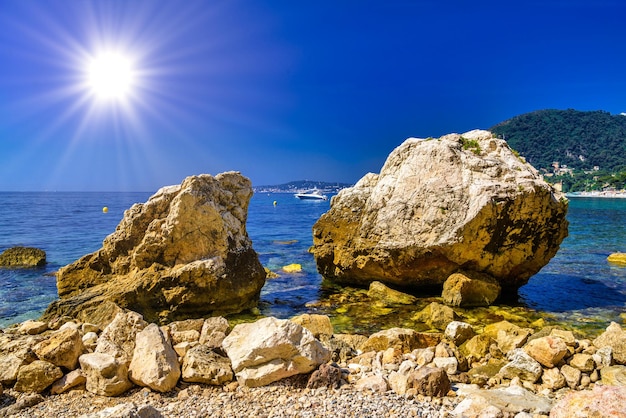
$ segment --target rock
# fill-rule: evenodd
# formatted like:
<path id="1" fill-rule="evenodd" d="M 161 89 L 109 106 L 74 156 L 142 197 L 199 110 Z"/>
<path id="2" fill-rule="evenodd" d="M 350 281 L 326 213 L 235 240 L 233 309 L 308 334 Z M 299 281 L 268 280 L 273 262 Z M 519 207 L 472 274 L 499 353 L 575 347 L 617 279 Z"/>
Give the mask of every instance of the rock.
<path id="1" fill-rule="evenodd" d="M 136 343 L 132 359 L 129 366 L 128 375 L 131 381 L 140 386 L 148 387 L 153 390 L 161 392 L 167 392 L 175 387 L 181 375 L 181 372 L 177 355 L 172 346 L 166 339 L 161 330 L 155 323 L 149 325 L 136 335 Z"/>
<path id="2" fill-rule="evenodd" d="M 207 346 L 211 348 L 220 348 L 229 328 L 229 324 L 226 318 L 222 317 L 212 317 L 204 320 L 200 336 L 199 343 Z"/>
<path id="3" fill-rule="evenodd" d="M 108 396 L 116 396 L 121 394 L 130 389 L 133 385 L 128 378 L 128 369 L 126 363 L 119 361 L 112 355 L 103 353 L 95 352 L 97 353 L 90 353 L 80 356 L 79 360 L 82 370 L 86 377 L 86 390 L 97 395 Z"/>
<path id="4" fill-rule="evenodd" d="M 129 365 L 133 357 L 135 346 L 136 335 L 148 325 L 138 313 L 130 311 L 130 312 L 118 314 L 112 322 L 106 326 L 98 340 L 95 351 L 97 353 L 105 353 L 110 355 L 127 366 Z"/>
<path id="5" fill-rule="evenodd" d="M 366 285 L 375 280 L 394 285 L 411 287 L 441 285 L 451 274 L 460 270 L 484 273 L 496 279 L 504 291 L 513 292 L 523 285 L 554 256 L 567 233 L 567 199 L 545 182 L 534 168 L 517 157 L 503 140 L 497 139 L 489 132 L 475 130 L 462 135 L 450 134 L 435 140 L 408 139 L 390 154 L 379 175 L 368 173 L 352 187 L 343 190 L 332 199 L 330 209 L 313 226 L 313 253 L 320 273 L 327 279 L 342 283 Z"/>
<path id="6" fill-rule="evenodd" d="M 559 338 L 564 341 L 567 346 L 571 347 L 575 347 L 577 343 L 576 339 L 572 331 L 557 329 L 559 328 L 555 328 L 551 330 L 549 335 L 552 337 Z"/>
<path id="7" fill-rule="evenodd" d="M 246 231 L 247 209 L 252 192 L 251 181 L 234 171 L 215 176 L 203 175 L 188 177 L 179 185 L 162 188 L 145 203 L 134 205 L 126 211 L 116 230 L 104 240 L 102 248 L 59 270 L 57 274 L 57 284 L 60 300 L 51 303 L 44 314 L 45 319 L 66 315 L 98 325 L 105 325 L 123 308 L 134 309 L 151 322 L 162 323 L 180 319 L 204 317 L 211 314 L 236 313 L 256 306 L 265 280 L 265 273 Z"/>
<path id="8" fill-rule="evenodd" d="M 23 409 L 29 408 L 38 404 L 44 401 L 44 397 L 36 393 L 31 394 L 26 394 L 18 398 L 15 404 L 9 406 L 0 410 L 0 416 L 7 417 L 12 417 L 18 415 Z"/>
<path id="9" fill-rule="evenodd" d="M 488 336 L 496 340 L 498 346 L 504 354 L 508 353 L 512 350 L 522 347 L 526 342 L 532 333 L 532 330 L 520 327 L 507 321 L 500 321 L 500 322 L 488 325 L 484 329 L 483 334 Z"/>
<path id="10" fill-rule="evenodd" d="M 626 364 L 626 332 L 622 329 L 620 325 L 612 321 L 611 323 L 604 332 L 593 341 L 593 345 L 598 348 L 611 347 L 613 359 L 617 364 Z"/>
<path id="11" fill-rule="evenodd" d="M 501 290 L 499 283 L 494 279 L 489 276 L 475 272 L 470 272 L 466 273 L 455 273 L 449 276 L 445 281 L 443 285 L 442 297 L 444 303 L 451 306 L 470 307 L 489 306 L 499 297 Z"/>
<path id="12" fill-rule="evenodd" d="M 378 281 L 373 281 L 370 285 L 367 293 L 368 297 L 381 301 L 387 305 L 411 305 L 416 303 L 418 299 L 414 296 L 390 288 L 384 284 Z"/>
<path id="13" fill-rule="evenodd" d="M 440 334 L 419 333 L 413 329 L 401 328 L 393 328 L 380 331 L 371 335 L 358 349 L 363 352 L 372 351 L 383 351 L 388 348 L 398 348 L 404 353 L 408 353 L 416 349 L 429 347 L 438 344 L 441 338 Z"/>
<path id="14" fill-rule="evenodd" d="M 502 418 L 503 416 L 502 411 L 495 406 L 490 404 L 486 398 L 482 396 L 474 394 L 467 397 L 458 404 L 451 413 L 451 416 L 462 418 Z"/>
<path id="15" fill-rule="evenodd" d="M 19 368 L 31 362 L 33 362 L 14 354 L 9 354 L 7 355 L 0 356 L 0 384 L 7 386 L 12 386 L 17 379 Z"/>
<path id="16" fill-rule="evenodd" d="M 483 386 L 488 383 L 489 380 L 498 374 L 500 370 L 506 363 L 504 360 L 490 359 L 487 363 L 482 365 L 471 368 L 467 373 L 471 383 L 479 386 Z"/>
<path id="17" fill-rule="evenodd" d="M 542 374 L 543 370 L 539 362 L 538 362 L 521 349 L 514 349 L 509 356 L 509 362 L 500 370 L 500 374 L 505 378 L 512 379 L 516 377 L 524 381 L 528 381 L 534 383 L 538 381 Z"/>
<path id="18" fill-rule="evenodd" d="M 575 353 L 569 361 L 570 366 L 574 367 L 581 371 L 581 372 L 586 373 L 592 372 L 595 368 L 595 363 L 592 356 L 588 354 L 580 353 Z"/>
<path id="19" fill-rule="evenodd" d="M 94 351 L 97 345 L 98 337 L 98 335 L 94 332 L 87 332 L 89 333 L 84 334 L 82 338 L 82 342 L 85 348 L 91 351 Z"/>
<path id="20" fill-rule="evenodd" d="M 453 309 L 449 307 L 436 302 L 432 302 L 424 308 L 424 309 L 413 316 L 412 320 L 423 322 L 435 329 L 444 330 L 449 323 L 458 319 L 458 316 Z"/>
<path id="21" fill-rule="evenodd" d="M 21 323 L 17 331 L 22 334 L 35 335 L 40 334 L 48 330 L 48 326 L 47 322 L 30 320 L 28 320 Z"/>
<path id="22" fill-rule="evenodd" d="M 432 360 L 435 367 L 443 369 L 448 375 L 452 375 L 457 374 L 459 367 L 459 363 L 456 357 L 436 357 Z"/>
<path id="23" fill-rule="evenodd" d="M 469 340 L 462 344 L 459 348 L 460 352 L 467 358 L 470 363 L 484 358 L 489 351 L 490 346 L 495 342 L 490 336 L 484 334 L 480 334 L 473 337 Z"/>
<path id="24" fill-rule="evenodd" d="M 340 368 L 332 364 L 324 363 L 318 369 L 313 372 L 308 380 L 306 388 L 315 389 L 323 387 L 337 389 L 341 386 L 342 380 L 342 373 Z"/>
<path id="25" fill-rule="evenodd" d="M 457 346 L 461 346 L 463 343 L 473 337 L 474 337 L 475 333 L 471 325 L 467 323 L 459 321 L 453 321 L 448 324 L 444 332 L 444 336 L 451 341 Z"/>
<path id="26" fill-rule="evenodd" d="M 222 385 L 232 381 L 234 376 L 229 359 L 217 353 L 211 348 L 205 345 L 197 345 L 189 350 L 184 357 L 182 369 L 182 377 L 184 381 L 208 384 L 213 385 Z"/>
<path id="27" fill-rule="evenodd" d="M 597 367 L 599 368 L 611 366 L 613 364 L 613 360 L 612 347 L 610 346 L 606 346 L 599 349 L 592 356 Z"/>
<path id="28" fill-rule="evenodd" d="M 562 366 L 560 370 L 565 379 L 567 384 L 570 388 L 575 389 L 579 384 L 581 379 L 581 375 L 582 375 L 581 371 L 577 369 L 566 364 Z"/>
<path id="29" fill-rule="evenodd" d="M 358 380 L 354 386 L 356 390 L 366 391 L 370 391 L 376 393 L 385 393 L 389 387 L 387 382 L 382 376 L 373 374 L 362 377 Z"/>
<path id="30" fill-rule="evenodd" d="M 600 370 L 601 378 L 603 384 L 609 386 L 626 386 L 626 366 L 619 365 L 615 366 L 604 367 Z"/>
<path id="31" fill-rule="evenodd" d="M 622 418 L 626 416 L 626 386 L 603 386 L 597 385 L 590 391 L 571 391 L 556 403 L 550 412 L 550 418 L 587 418 L 592 417 L 615 418 Z"/>
<path id="32" fill-rule="evenodd" d="M 444 369 L 425 366 L 418 369 L 410 373 L 409 378 L 409 387 L 417 389 L 417 393 L 427 396 L 442 397 L 447 395 L 451 388 L 451 383 Z"/>
<path id="33" fill-rule="evenodd" d="M 176 321 L 168 324 L 173 346 L 182 342 L 192 342 L 199 341 L 203 325 L 204 325 L 204 319 L 188 319 L 181 321 Z"/>
<path id="34" fill-rule="evenodd" d="M 120 404 L 107 408 L 95 413 L 83 415 L 79 418 L 163 418 L 164 416 L 159 410 L 150 405 L 137 405 L 134 403 L 130 402 Z"/>
<path id="35" fill-rule="evenodd" d="M 300 264 L 294 263 L 282 267 L 282 270 L 287 273 L 295 273 L 300 272 L 302 271 L 302 267 Z"/>
<path id="36" fill-rule="evenodd" d="M 55 382 L 51 387 L 50 392 L 52 394 L 59 394 L 64 393 L 70 390 L 75 388 L 79 388 L 84 386 L 86 382 L 86 377 L 81 369 L 76 369 L 65 375 L 60 379 Z"/>
<path id="37" fill-rule="evenodd" d="M 18 246 L 16 247 L 9 248 L 0 254 L 0 267 L 40 267 L 46 265 L 46 254 L 43 250 L 35 248 Z"/>
<path id="38" fill-rule="evenodd" d="M 458 385 L 457 396 L 465 397 L 474 399 L 477 396 L 484 398 L 487 405 L 491 405 L 497 408 L 509 416 L 524 412 L 530 412 L 534 414 L 548 415 L 552 407 L 552 403 L 550 399 L 541 395 L 537 395 L 522 387 L 513 385 L 508 387 L 492 389 L 488 390 L 475 388 L 470 385 Z M 472 415 L 461 415 L 464 416 L 474 416 Z"/>
<path id="39" fill-rule="evenodd" d="M 61 369 L 49 362 L 40 360 L 36 360 L 30 364 L 20 367 L 14 389 L 19 392 L 28 392 L 41 393 L 55 381 L 63 376 Z"/>
<path id="40" fill-rule="evenodd" d="M 64 329 L 55 332 L 47 339 L 37 344 L 33 349 L 39 359 L 47 361 L 57 366 L 66 368 L 68 370 L 73 370 L 77 368 L 79 355 L 82 355 L 85 349 L 79 331 L 75 329 Z"/>
<path id="41" fill-rule="evenodd" d="M 623 266 L 626 266 L 626 253 L 621 253 L 617 252 L 619 253 L 613 253 L 608 256 L 607 259 L 608 262 Z"/>
<path id="42" fill-rule="evenodd" d="M 298 374 L 308 373 L 330 360 L 330 353 L 306 328 L 287 320 L 280 320 L 269 316 L 253 323 L 240 324 L 234 327 L 230 334 L 224 340 L 222 346 L 230 359 L 238 380 L 240 384 L 251 387 L 262 386 L 281 379 Z"/>
<path id="43" fill-rule="evenodd" d="M 388 384 L 391 390 L 399 395 L 405 395 L 409 388 L 409 378 L 408 374 L 403 373 L 394 371 L 389 374 L 388 379 Z"/>
<path id="44" fill-rule="evenodd" d="M 548 368 L 553 368 L 561 361 L 568 352 L 567 346 L 564 341 L 558 338 L 547 336 L 534 339 L 528 342 L 523 348 L 526 352 L 528 354 L 544 366 Z"/>
<path id="45" fill-rule="evenodd" d="M 325 315 L 313 314 L 303 314 L 290 318 L 291 321 L 307 329 L 312 333 L 314 337 L 319 339 L 324 337 L 328 338 L 333 335 L 334 330 L 329 317 Z"/>
<path id="46" fill-rule="evenodd" d="M 544 386 L 552 391 L 555 391 L 564 387 L 565 387 L 566 383 L 565 377 L 563 376 L 558 368 L 554 367 L 555 368 L 544 369 L 544 371 L 541 378 Z"/>

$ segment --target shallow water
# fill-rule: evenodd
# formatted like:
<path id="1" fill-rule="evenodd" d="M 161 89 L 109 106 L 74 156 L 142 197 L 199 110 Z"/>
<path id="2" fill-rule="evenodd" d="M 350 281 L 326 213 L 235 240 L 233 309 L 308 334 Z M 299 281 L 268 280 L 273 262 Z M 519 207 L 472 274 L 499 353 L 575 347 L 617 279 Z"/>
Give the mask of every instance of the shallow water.
<path id="1" fill-rule="evenodd" d="M 569 234 L 554 259 L 520 289 L 520 299 L 510 305 L 462 311 L 463 319 L 478 325 L 504 318 L 527 325 L 540 318 L 596 334 L 612 320 L 622 322 L 620 315 L 626 313 L 626 269 L 609 264 L 605 259 L 611 252 L 626 251 L 626 199 L 580 199 L 571 199 L 569 214 Z M 250 202 L 247 230 L 263 265 L 278 273 L 280 277 L 268 280 L 262 291 L 259 313 L 284 318 L 297 314 L 317 312 L 330 314 L 338 332 L 369 332 L 386 327 L 401 326 L 423 329 L 424 325 L 412 319 L 414 312 L 432 301 L 438 301 L 437 295 L 425 295 L 415 307 L 388 307 L 372 304 L 362 289 L 343 289 L 324 282 L 317 272 L 314 260 L 308 250 L 312 244 L 311 226 L 329 207 L 329 201 L 301 201 L 289 194 L 256 194 Z M 38 317 L 49 303 L 57 297 L 53 271 L 101 247 L 103 239 L 113 231 L 123 216 L 123 212 L 134 203 L 147 201 L 149 193 L 50 193 L 0 193 L 0 251 L 16 245 L 34 246 L 47 251 L 48 265 L 40 269 L 0 269 L 0 326 Z M 293 263 L 302 264 L 302 271 L 298 273 L 284 273 L 281 267 Z M 101 212 L 104 205 L 110 209 L 108 213 Z"/>

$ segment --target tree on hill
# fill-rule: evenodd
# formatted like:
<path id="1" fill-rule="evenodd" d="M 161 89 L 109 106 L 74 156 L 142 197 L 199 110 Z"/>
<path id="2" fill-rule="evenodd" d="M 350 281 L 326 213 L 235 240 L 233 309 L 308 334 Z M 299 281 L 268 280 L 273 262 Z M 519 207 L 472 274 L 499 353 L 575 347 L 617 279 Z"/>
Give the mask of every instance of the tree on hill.
<path id="1" fill-rule="evenodd" d="M 604 111 L 577 111 L 569 108 L 568 110 L 542 110 L 520 115 L 503 122 L 491 128 L 490 131 L 503 138 L 530 163 L 536 168 L 552 171 L 552 164 L 558 161 L 561 166 L 566 165 L 571 169 L 591 170 L 596 166 L 606 172 L 616 172 L 626 170 L 626 115 L 613 115 Z"/>

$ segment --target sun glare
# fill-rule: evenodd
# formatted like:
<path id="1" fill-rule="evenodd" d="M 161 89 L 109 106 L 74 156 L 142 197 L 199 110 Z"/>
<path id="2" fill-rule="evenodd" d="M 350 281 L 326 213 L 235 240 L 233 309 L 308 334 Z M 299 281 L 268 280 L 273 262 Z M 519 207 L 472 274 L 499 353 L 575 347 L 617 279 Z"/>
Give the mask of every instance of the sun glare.
<path id="1" fill-rule="evenodd" d="M 132 60 L 128 57 L 122 54 L 113 52 L 108 52 L 96 56 L 91 59 L 87 66 L 87 83 L 91 91 L 98 100 L 123 100 L 131 93 L 135 80 L 135 71 Z"/>

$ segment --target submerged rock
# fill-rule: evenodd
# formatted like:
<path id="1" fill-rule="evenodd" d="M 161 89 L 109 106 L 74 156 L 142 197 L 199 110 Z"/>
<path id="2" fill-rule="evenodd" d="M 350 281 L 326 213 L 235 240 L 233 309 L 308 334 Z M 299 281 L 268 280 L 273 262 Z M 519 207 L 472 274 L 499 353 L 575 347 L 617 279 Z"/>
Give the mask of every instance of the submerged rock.
<path id="1" fill-rule="evenodd" d="M 0 267 L 40 267 L 46 265 L 46 252 L 37 248 L 17 246 L 19 247 L 13 247 L 6 250 L 0 254 Z"/>
<path id="2" fill-rule="evenodd" d="M 56 279 L 61 300 L 51 303 L 43 317 L 48 319 L 66 315 L 97 324 L 109 323 L 121 309 L 131 309 L 142 314 L 148 321 L 165 322 L 188 317 L 200 317 L 216 313 L 234 313 L 256 306 L 266 275 L 246 231 L 247 208 L 252 194 L 251 182 L 237 172 L 227 172 L 216 176 L 204 175 L 188 177 L 179 185 L 162 188 L 145 203 L 133 205 L 125 214 L 116 231 L 106 238 L 101 249 L 59 270 Z"/>
<path id="3" fill-rule="evenodd" d="M 345 189 L 332 199 L 330 209 L 313 226 L 314 245 L 312 249 L 319 271 L 323 276 L 336 282 L 366 285 L 375 280 L 398 286 L 414 287 L 439 286 L 453 273 L 459 271 L 480 272 L 495 278 L 505 292 L 514 292 L 554 256 L 567 233 L 567 199 L 545 182 L 534 168 L 516 156 L 504 141 L 493 137 L 490 132 L 475 130 L 462 135 L 454 134 L 431 140 L 408 139 L 390 154 L 379 174 L 367 174 L 354 187 Z"/>

